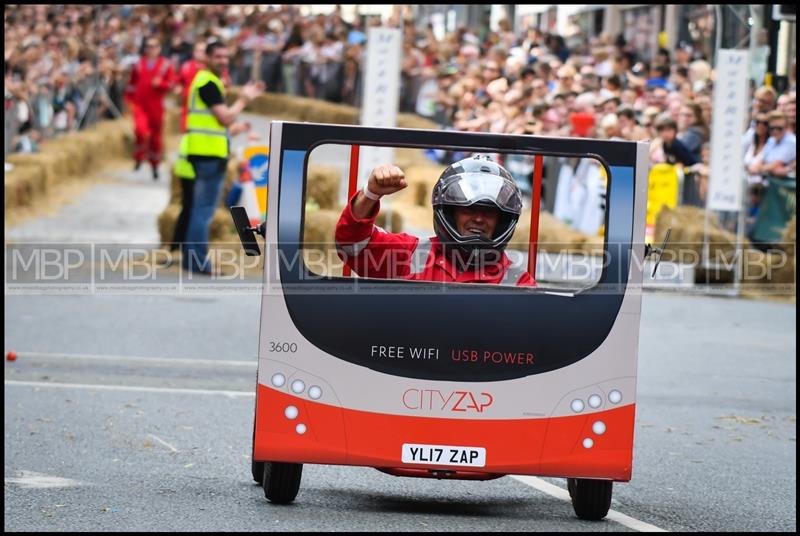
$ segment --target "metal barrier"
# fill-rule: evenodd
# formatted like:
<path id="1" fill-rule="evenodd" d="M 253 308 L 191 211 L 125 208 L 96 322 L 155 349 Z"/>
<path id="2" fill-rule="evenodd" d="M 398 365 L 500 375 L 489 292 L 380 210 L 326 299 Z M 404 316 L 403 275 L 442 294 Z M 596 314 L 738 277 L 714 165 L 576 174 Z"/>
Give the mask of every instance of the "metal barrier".
<path id="1" fill-rule="evenodd" d="M 55 91 L 47 86 L 43 86 L 23 101 L 6 93 L 4 112 L 4 155 L 21 151 L 30 152 L 36 150 L 35 144 L 25 143 L 20 147 L 20 137 L 36 131 L 42 140 L 49 140 L 71 131 L 82 130 L 95 124 L 108 116 L 107 110 L 114 108 L 121 109 L 122 104 L 121 91 L 118 81 L 100 81 L 101 87 L 95 87 L 92 79 L 85 79 L 75 84 L 80 95 L 71 121 L 64 121 L 58 116 L 61 111 L 54 108 Z M 23 123 L 18 118 L 18 108 L 21 104 L 28 106 L 29 120 Z M 106 104 L 106 99 L 111 102 Z"/>

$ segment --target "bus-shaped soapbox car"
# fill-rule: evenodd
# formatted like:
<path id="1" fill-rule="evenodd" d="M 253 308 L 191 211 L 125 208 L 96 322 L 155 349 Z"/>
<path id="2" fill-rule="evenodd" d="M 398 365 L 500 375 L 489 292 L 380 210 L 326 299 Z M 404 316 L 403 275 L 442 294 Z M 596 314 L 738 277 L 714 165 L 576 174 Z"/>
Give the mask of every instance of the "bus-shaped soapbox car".
<path id="1" fill-rule="evenodd" d="M 511 474 L 565 477 L 577 516 L 597 520 L 608 514 L 613 481 L 629 481 L 632 473 L 637 361 L 647 190 L 648 147 L 647 143 L 275 122 L 270 132 L 269 197 L 265 226 L 266 246 L 251 469 L 271 503 L 289 503 L 297 497 L 304 463 L 368 466 L 396 476 L 485 480 Z M 433 148 L 470 153 L 527 154 L 535 161 L 529 267 L 534 275 L 542 157 L 591 157 L 602 166 L 606 178 L 602 270 L 597 281 L 585 288 L 567 292 L 542 283 L 536 288 L 504 287 L 318 275 L 309 270 L 302 257 L 308 157 L 322 143 L 351 147 L 350 194 L 354 191 L 359 146 Z M 250 255 L 259 251 L 246 218 L 238 228 Z M 476 325 L 475 310 L 483 311 Z"/>

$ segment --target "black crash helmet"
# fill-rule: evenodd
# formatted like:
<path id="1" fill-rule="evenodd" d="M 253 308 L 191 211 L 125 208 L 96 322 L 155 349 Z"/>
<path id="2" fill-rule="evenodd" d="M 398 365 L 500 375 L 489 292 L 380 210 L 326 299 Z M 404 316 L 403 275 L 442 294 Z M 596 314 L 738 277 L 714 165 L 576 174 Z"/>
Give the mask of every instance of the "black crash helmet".
<path id="1" fill-rule="evenodd" d="M 522 199 L 520 191 L 509 172 L 486 155 L 475 155 L 452 164 L 443 171 L 432 191 L 432 203 L 434 211 L 434 230 L 440 241 L 447 246 L 452 246 L 469 255 L 477 251 L 503 251 L 513 234 L 522 209 Z M 489 238 L 475 234 L 464 236 L 458 233 L 453 212 L 454 208 L 470 206 L 476 204 L 496 207 L 501 213 L 493 236 Z"/>

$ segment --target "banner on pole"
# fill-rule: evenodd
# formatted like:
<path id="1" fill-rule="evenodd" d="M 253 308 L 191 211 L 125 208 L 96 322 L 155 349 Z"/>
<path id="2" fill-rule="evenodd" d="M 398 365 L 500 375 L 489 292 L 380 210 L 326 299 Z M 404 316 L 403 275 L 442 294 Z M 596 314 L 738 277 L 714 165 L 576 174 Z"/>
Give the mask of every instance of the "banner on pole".
<path id="1" fill-rule="evenodd" d="M 726 211 L 739 211 L 742 207 L 742 200 L 744 173 L 741 139 L 747 117 L 747 91 L 749 80 L 749 52 L 745 50 L 719 50 L 714 88 L 711 146 L 711 157 L 707 209 Z"/>
<path id="2" fill-rule="evenodd" d="M 361 124 L 365 126 L 396 128 L 399 103 L 400 75 L 400 64 L 402 45 L 402 34 L 399 29 L 374 27 L 369 29 L 367 35 L 366 68 L 364 74 L 363 101 L 361 119 Z M 377 165 L 394 162 L 394 148 L 362 147 L 360 151 L 358 185 L 364 185 L 371 170 Z"/>

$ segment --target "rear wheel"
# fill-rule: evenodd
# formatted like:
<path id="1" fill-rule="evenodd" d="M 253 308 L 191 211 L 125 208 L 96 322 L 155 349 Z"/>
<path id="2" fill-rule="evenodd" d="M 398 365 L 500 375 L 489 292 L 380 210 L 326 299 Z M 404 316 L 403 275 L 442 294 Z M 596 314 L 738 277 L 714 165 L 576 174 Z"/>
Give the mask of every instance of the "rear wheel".
<path id="1" fill-rule="evenodd" d="M 254 419 L 253 430 L 253 437 L 251 455 L 251 470 L 252 476 L 255 482 L 262 484 L 263 480 L 263 476 L 264 466 L 265 462 L 259 462 L 254 460 L 255 454 L 255 421 Z"/>
<path id="2" fill-rule="evenodd" d="M 263 475 L 262 484 L 266 498 L 271 502 L 279 504 L 287 504 L 293 501 L 296 497 L 299 489 L 302 473 L 303 464 L 297 463 L 275 462 L 263 462 Z"/>
<path id="3" fill-rule="evenodd" d="M 263 482 L 263 474 L 265 462 L 252 461 L 251 466 L 251 470 L 254 481 L 260 484 Z"/>
<path id="4" fill-rule="evenodd" d="M 609 510 L 611 502 L 613 481 L 607 480 L 583 479 L 574 478 L 567 478 L 568 490 L 572 500 L 572 504 L 577 517 L 586 520 L 601 520 L 606 516 Z"/>

